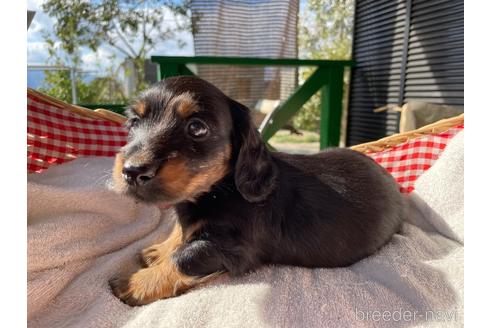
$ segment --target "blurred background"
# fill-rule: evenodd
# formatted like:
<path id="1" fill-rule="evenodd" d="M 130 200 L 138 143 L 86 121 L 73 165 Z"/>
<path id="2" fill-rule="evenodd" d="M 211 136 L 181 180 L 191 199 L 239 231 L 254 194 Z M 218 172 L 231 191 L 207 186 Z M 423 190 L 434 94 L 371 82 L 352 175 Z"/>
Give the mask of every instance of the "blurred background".
<path id="1" fill-rule="evenodd" d="M 277 58 L 330 59 L 350 59 L 351 53 L 354 7 L 353 0 L 343 1 L 324 1 L 314 0 L 288 1 L 157 1 L 98 1 L 28 0 L 28 9 L 36 12 L 28 31 L 28 86 L 64 101 L 83 105 L 96 104 L 106 108 L 110 105 L 126 104 L 134 95 L 156 81 L 157 68 L 150 61 L 151 55 L 178 56 L 211 55 Z M 231 95 L 251 108 L 258 108 L 260 98 L 266 107 L 278 104 L 313 72 L 311 67 L 294 68 L 290 67 L 238 67 L 231 72 L 232 68 L 202 65 L 200 75 L 222 88 L 226 87 L 217 81 L 233 76 L 242 80 L 256 75 L 256 90 L 242 87 Z M 288 143 L 306 143 L 305 147 L 315 151 L 319 149 L 320 96 L 316 94 L 291 121 L 291 130 L 279 131 L 276 141 Z M 227 25 L 230 31 L 237 30 L 240 24 L 249 24 L 248 14 L 257 16 L 261 12 L 263 17 L 258 20 L 257 29 L 239 38 L 237 34 L 227 34 Z M 267 81 L 270 87 L 269 94 L 257 95 L 266 88 L 266 83 L 258 83 L 260 79 Z M 216 10 L 216 6 L 226 6 L 230 4 L 229 13 Z M 217 31 L 217 24 L 223 25 L 223 31 Z M 218 46 L 211 38 L 222 40 Z M 246 15 L 237 17 L 239 9 Z M 280 75 L 280 82 L 274 83 Z M 229 80 L 229 94 L 232 85 Z"/>
<path id="2" fill-rule="evenodd" d="M 91 108 L 106 108 L 120 113 L 132 97 L 159 79 L 159 68 L 150 56 L 196 56 L 328 60 L 355 60 L 355 68 L 345 67 L 343 78 L 342 112 L 335 142 L 341 147 L 374 140 L 403 131 L 402 116 L 410 112 L 414 121 L 418 111 L 425 112 L 423 123 L 454 115 L 463 111 L 463 44 L 463 1 L 383 0 L 375 1 L 335 0 L 168 0 L 133 1 L 129 0 L 28 0 L 28 86 L 64 101 Z M 288 65 L 273 65 L 199 64 L 186 64 L 186 70 L 212 82 L 230 96 L 254 110 L 257 125 L 299 89 L 315 70 L 316 66 Z M 292 152 L 311 153 L 320 150 L 320 130 L 323 135 L 322 94 L 319 90 L 301 106 L 269 141 L 276 149 Z"/>

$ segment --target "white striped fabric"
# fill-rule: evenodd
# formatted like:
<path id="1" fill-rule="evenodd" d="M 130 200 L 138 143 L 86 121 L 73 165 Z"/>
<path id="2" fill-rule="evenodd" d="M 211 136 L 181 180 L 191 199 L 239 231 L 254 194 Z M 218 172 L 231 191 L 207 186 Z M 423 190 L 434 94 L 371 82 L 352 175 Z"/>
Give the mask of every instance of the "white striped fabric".
<path id="1" fill-rule="evenodd" d="M 258 57 L 263 58 L 297 58 L 297 34 L 298 0 L 291 1 L 279 0 L 194 0 L 191 4 L 193 18 L 196 22 L 196 30 L 194 34 L 194 47 L 196 56 Z M 216 85 L 229 96 L 252 108 L 262 99 L 283 100 L 289 96 L 297 85 L 297 69 L 292 67 L 280 67 L 217 65 L 197 65 L 198 75 Z"/>

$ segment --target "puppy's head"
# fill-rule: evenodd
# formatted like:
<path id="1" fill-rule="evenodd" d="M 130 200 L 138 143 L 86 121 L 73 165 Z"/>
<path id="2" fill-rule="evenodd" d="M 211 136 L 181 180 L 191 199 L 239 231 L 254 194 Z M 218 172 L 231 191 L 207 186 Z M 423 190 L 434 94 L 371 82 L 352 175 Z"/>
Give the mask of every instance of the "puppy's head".
<path id="1" fill-rule="evenodd" d="M 130 195 L 143 201 L 173 203 L 194 199 L 201 194 L 206 193 L 229 173 L 233 174 L 237 189 L 247 201 L 254 202 L 264 200 L 274 188 L 276 173 L 276 169 L 269 153 L 250 119 L 249 110 L 244 106 L 227 97 L 218 89 L 209 83 L 196 77 L 175 77 L 159 82 L 144 92 L 127 110 L 129 135 L 127 144 L 116 157 L 113 173 L 113 189 L 118 192 Z"/>

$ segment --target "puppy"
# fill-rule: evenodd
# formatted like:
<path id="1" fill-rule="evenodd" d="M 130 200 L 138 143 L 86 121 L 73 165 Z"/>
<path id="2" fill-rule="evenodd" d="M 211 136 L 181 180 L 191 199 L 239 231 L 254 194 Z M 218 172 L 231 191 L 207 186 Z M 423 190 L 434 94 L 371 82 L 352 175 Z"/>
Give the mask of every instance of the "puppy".
<path id="1" fill-rule="evenodd" d="M 177 295 L 223 272 L 238 275 L 254 270 L 265 264 L 278 264 L 308 267 L 345 267 L 372 254 L 385 244 L 399 228 L 405 214 L 405 201 L 396 182 L 384 169 L 367 156 L 347 149 L 332 149 L 313 155 L 294 155 L 269 151 L 250 119 L 250 109 L 224 95 L 221 91 L 209 83 L 196 77 L 175 77 L 159 82 L 143 93 L 128 111 L 128 143 L 116 157 L 113 173 L 113 187 L 117 192 L 129 195 L 143 202 L 174 204 L 178 219 L 173 231 L 166 241 L 143 250 L 141 254 L 143 267 L 133 275 L 112 279 L 110 285 L 115 295 L 128 305 L 141 305 Z"/>

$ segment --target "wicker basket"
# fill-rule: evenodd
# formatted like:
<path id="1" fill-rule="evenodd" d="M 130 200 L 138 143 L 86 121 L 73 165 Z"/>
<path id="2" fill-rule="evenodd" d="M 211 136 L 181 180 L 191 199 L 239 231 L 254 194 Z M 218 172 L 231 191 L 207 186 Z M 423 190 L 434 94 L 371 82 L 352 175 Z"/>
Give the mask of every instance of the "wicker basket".
<path id="1" fill-rule="evenodd" d="M 58 106 L 75 114 L 80 116 L 89 118 L 106 120 L 122 124 L 126 121 L 126 117 L 122 115 L 115 113 L 105 109 L 97 109 L 93 110 L 82 107 L 64 102 L 55 98 L 28 88 L 27 91 L 28 95 L 32 95 L 39 99 L 51 104 Z"/>
<path id="2" fill-rule="evenodd" d="M 444 119 L 415 130 L 389 136 L 376 141 L 352 146 L 351 149 L 364 153 L 371 153 L 385 150 L 406 142 L 413 139 L 427 135 L 440 133 L 454 127 L 459 126 L 464 124 L 464 114 L 452 118 Z"/>

